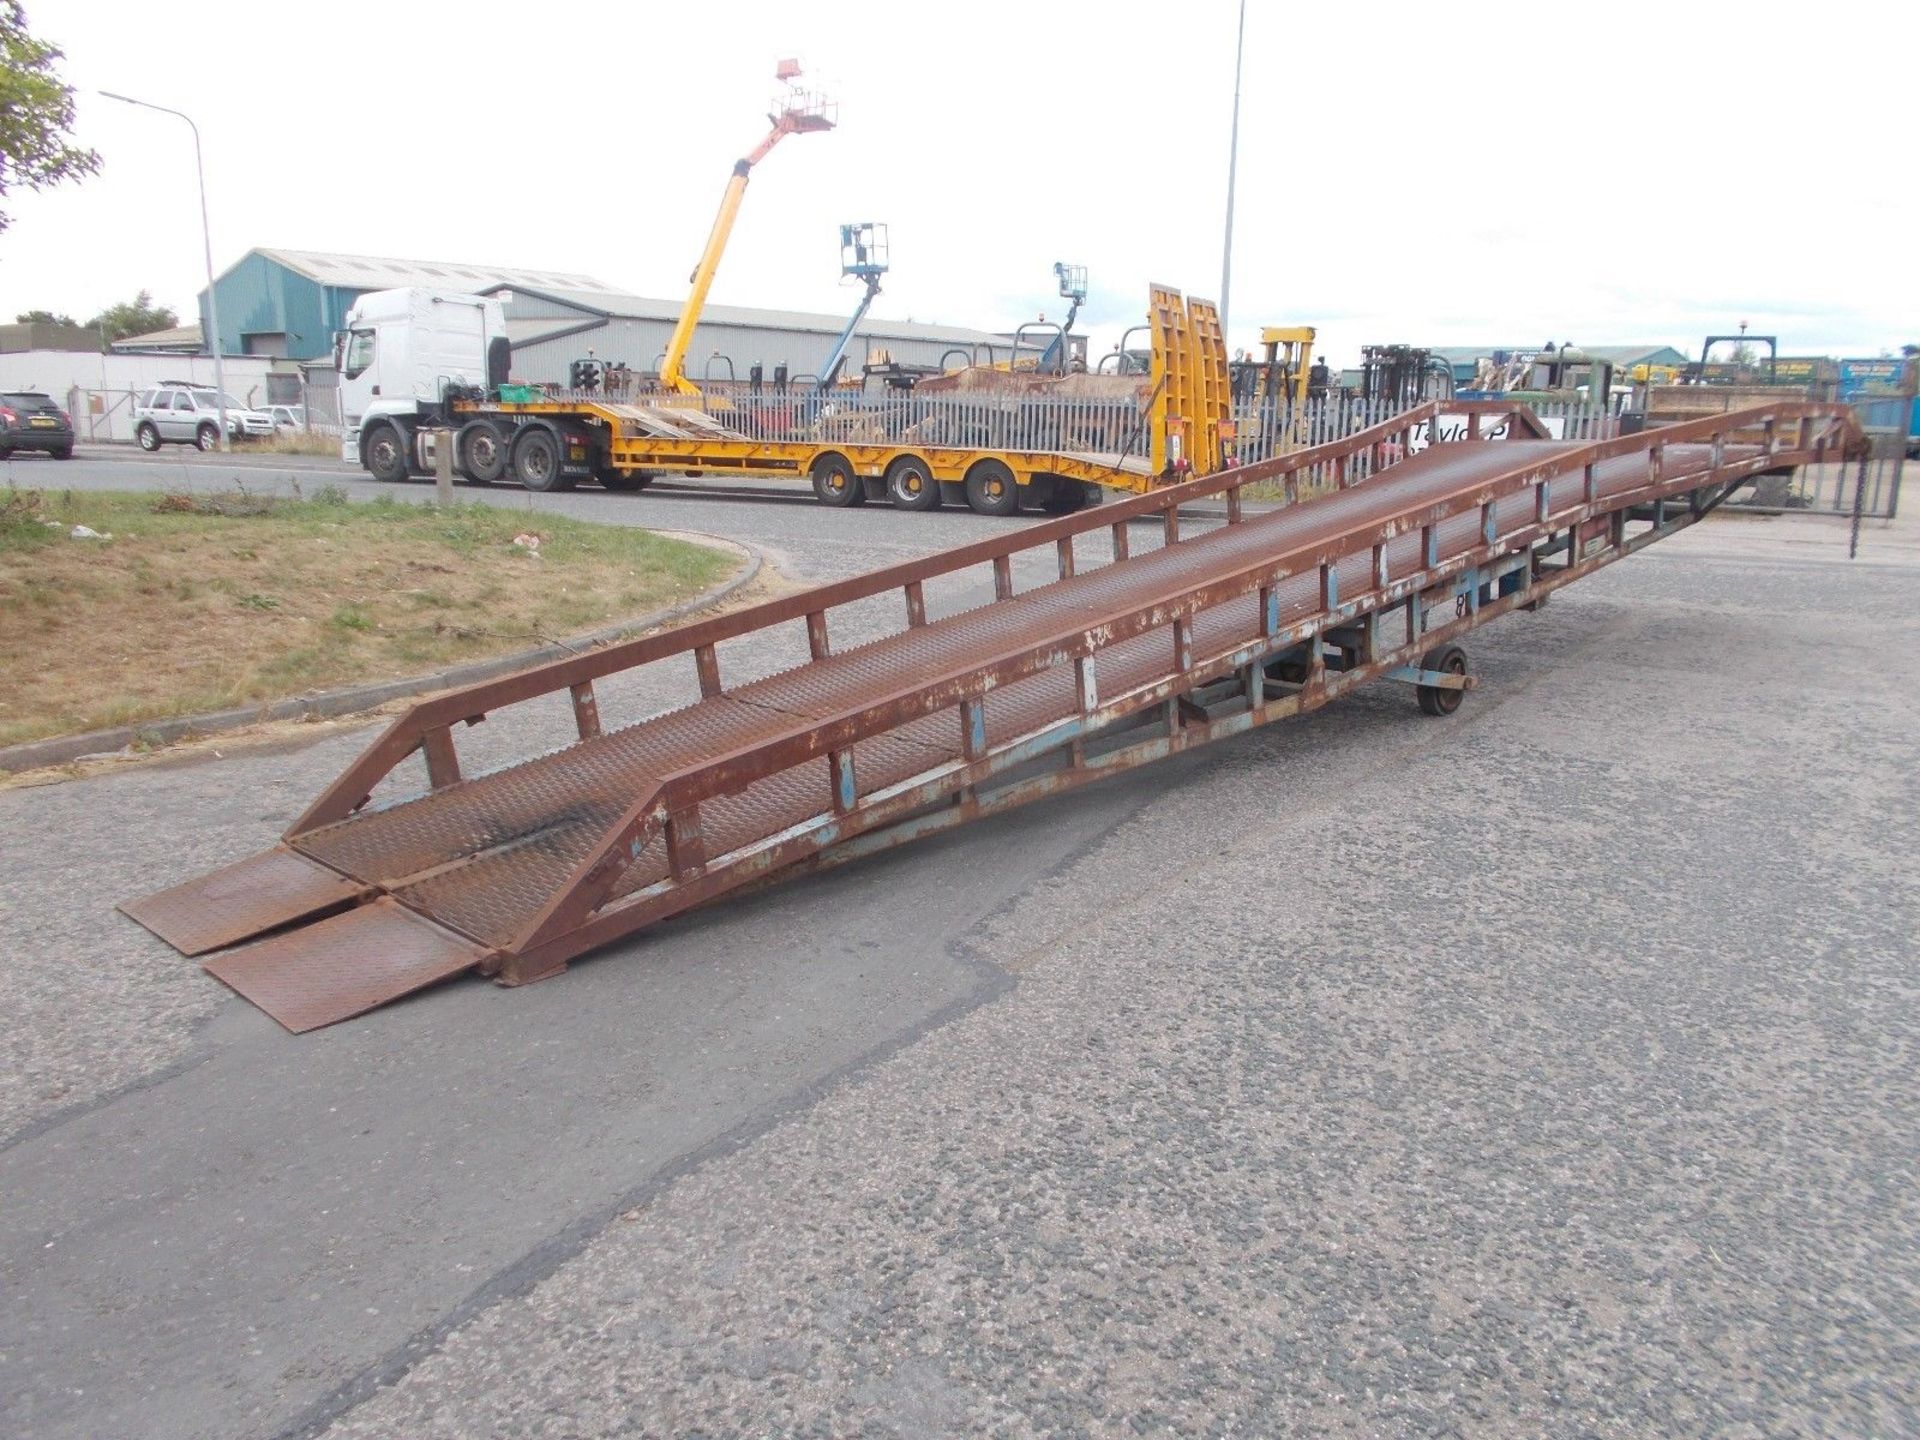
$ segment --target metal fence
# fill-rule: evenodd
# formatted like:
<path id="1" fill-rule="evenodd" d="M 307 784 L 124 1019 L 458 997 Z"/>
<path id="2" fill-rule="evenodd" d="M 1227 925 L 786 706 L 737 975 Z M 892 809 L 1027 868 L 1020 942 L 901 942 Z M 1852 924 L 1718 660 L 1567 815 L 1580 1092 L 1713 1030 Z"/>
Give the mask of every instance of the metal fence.
<path id="1" fill-rule="evenodd" d="M 342 431 L 344 427 L 339 387 L 335 386 L 304 385 L 302 392 L 302 403 L 307 429 L 331 433 Z"/>
<path id="2" fill-rule="evenodd" d="M 1241 463 L 1257 463 L 1289 452 L 1335 441 L 1392 418 L 1409 407 L 1391 401 L 1331 395 L 1316 397 L 1300 408 L 1271 400 L 1239 403 L 1235 408 L 1234 455 Z M 1413 449 L 1423 448 L 1427 438 L 1418 433 L 1413 440 Z"/>
<path id="3" fill-rule="evenodd" d="M 1847 517 L 1857 512 L 1866 519 L 1891 519 L 1895 516 L 1905 450 L 1890 451 L 1876 439 L 1872 457 L 1862 462 L 1802 467 L 1789 475 L 1757 477 L 1750 492 L 1728 502 L 1730 508 L 1765 514 L 1801 513 Z"/>
<path id="4" fill-rule="evenodd" d="M 626 385 L 593 392 L 554 391 L 551 398 L 614 402 L 667 410 L 690 407 L 734 434 L 757 441 L 897 445 L 1070 454 L 1144 471 L 1150 454 L 1149 395 L 1143 383 L 1120 394 L 1076 393 L 1067 385 L 1036 394 L 992 389 L 934 392 L 880 388 L 855 391 L 756 387 L 746 382 L 710 381 L 696 397 Z M 1858 497 L 1864 517 L 1891 518 L 1895 512 L 1906 445 L 1906 400 L 1891 396 L 1854 407 L 1874 440 L 1874 453 L 1864 472 L 1853 466 L 1806 467 L 1789 476 L 1763 477 L 1734 503 L 1750 511 L 1851 515 Z M 1235 405 L 1232 455 L 1243 464 L 1334 441 L 1401 414 L 1407 406 L 1330 393 L 1295 408 L 1281 396 L 1242 401 Z M 1612 438 L 1645 421 L 1637 412 L 1577 401 L 1538 401 L 1530 406 L 1554 438 L 1580 442 Z M 132 392 L 92 392 L 97 404 L 76 404 L 73 412 L 87 439 L 131 439 Z M 305 385 L 302 398 L 308 429 L 333 434 L 341 424 L 338 388 Z M 1423 424 L 1410 435 L 1410 450 L 1421 450 L 1432 438 Z M 1354 457 L 1349 479 L 1366 474 L 1371 455 Z M 1302 474 L 1300 487 L 1334 483 L 1334 477 Z M 1380 455 L 1388 463 L 1400 456 L 1391 444 Z"/>
<path id="5" fill-rule="evenodd" d="M 988 450 L 1040 451 L 1106 455 L 1147 454 L 1147 429 L 1140 403 L 1129 397 L 1062 395 L 1019 396 L 988 391 L 932 394 L 888 390 L 853 393 L 707 393 L 701 406 L 707 416 L 736 434 L 755 440 L 853 444 L 880 443 Z M 676 397 L 635 394 L 630 403 L 671 409 Z"/>
<path id="6" fill-rule="evenodd" d="M 71 388 L 64 399 L 81 443 L 131 443 L 135 438 L 135 410 L 141 399 L 154 385 L 125 388 Z M 304 429 L 327 435 L 338 435 L 342 430 L 339 388 L 301 384 L 290 401 L 280 402 L 294 405 L 304 417 Z M 257 396 L 250 402 L 258 409 L 265 409 L 270 402 Z M 249 403 L 246 394 L 234 396 L 243 403 Z"/>
<path id="7" fill-rule="evenodd" d="M 617 390 L 610 393 L 557 392 L 553 398 L 609 401 L 659 409 L 694 408 L 729 431 L 752 440 L 901 445 L 1059 453 L 1147 463 L 1150 448 L 1148 396 L 1143 390 L 1121 396 L 1053 392 L 1034 394 L 989 390 L 936 392 L 888 390 L 814 392 L 761 390 L 711 383 L 696 397 L 641 390 Z M 1236 406 L 1233 455 L 1249 463 L 1347 436 L 1399 413 L 1405 406 L 1329 395 L 1300 408 L 1248 401 Z"/>
<path id="8" fill-rule="evenodd" d="M 67 397 L 68 410 L 75 426 L 77 438 L 89 443 L 132 442 L 134 428 L 133 409 L 143 391 L 131 389 L 82 389 L 75 387 Z"/>
<path id="9" fill-rule="evenodd" d="M 1854 462 L 1804 466 L 1789 471 L 1757 475 L 1727 502 L 1727 508 L 1761 514 L 1808 514 L 1890 520 L 1896 516 L 1901 481 L 1909 442 L 1908 429 L 1909 400 L 1901 395 L 1857 400 L 1851 407 L 1870 442 L 1868 458 Z M 1628 411 L 1622 418 L 1627 425 L 1642 422 L 1640 412 Z"/>
<path id="10" fill-rule="evenodd" d="M 1852 406 L 1870 441 L 1870 455 L 1854 463 L 1805 466 L 1784 475 L 1757 476 L 1750 491 L 1729 501 L 1729 506 L 1754 513 L 1799 513 L 1886 520 L 1895 519 L 1908 443 L 1909 399 L 1896 396 L 1858 401 Z"/>
<path id="11" fill-rule="evenodd" d="M 1594 441 L 1614 438 L 1621 433 L 1621 420 L 1619 415 L 1605 406 L 1574 401 L 1532 401 L 1529 406 L 1540 419 L 1550 435 L 1557 439 L 1585 441 Z"/>

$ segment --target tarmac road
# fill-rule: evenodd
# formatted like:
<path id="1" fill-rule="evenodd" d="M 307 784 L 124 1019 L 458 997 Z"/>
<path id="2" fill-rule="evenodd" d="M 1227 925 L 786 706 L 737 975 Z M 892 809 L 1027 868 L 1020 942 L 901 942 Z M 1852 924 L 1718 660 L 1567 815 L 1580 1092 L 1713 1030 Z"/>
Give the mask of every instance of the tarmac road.
<path id="1" fill-rule="evenodd" d="M 810 582 L 837 578 L 998 533 L 1024 520 L 987 518 L 951 506 L 929 513 L 902 513 L 883 503 L 836 511 L 818 503 L 805 483 L 775 479 L 717 480 L 676 476 L 659 480 L 642 493 L 612 494 L 590 486 L 570 492 L 535 493 L 511 484 L 485 487 L 456 483 L 457 499 L 596 520 L 720 534 L 759 545 L 785 573 Z M 385 486 L 356 467 L 318 457 L 207 455 L 185 447 L 168 447 L 152 457 L 129 447 L 83 447 L 72 461 L 56 462 L 33 455 L 0 462 L 0 482 L 44 490 L 170 488 L 212 490 L 235 484 L 286 491 L 297 483 L 309 495 L 319 485 L 340 484 L 356 499 L 384 496 L 426 501 L 435 493 L 431 480 Z"/>
<path id="2" fill-rule="evenodd" d="M 1716 520 L 1469 638 L 1482 685 L 1451 720 L 1425 720 L 1397 687 L 950 836 L 682 918 L 524 991 L 461 982 L 331 1030 L 293 1039 L 109 907 L 264 845 L 364 741 L 363 734 L 0 794 L 6 1006 L 0 1008 L 0 1433 L 25 1436 L 1864 1435 L 1920 1435 L 1920 1098 L 1914 934 L 1920 933 L 1920 643 L 1913 530 L 1870 531 L 1867 558 L 1849 567 L 1837 525 Z M 534 502 L 747 538 L 822 579 L 1009 522 L 584 492 Z M 156 462 L 72 461 L 62 483 L 128 485 Z M 488 738 L 503 748 L 533 733 L 533 715 Z M 613 705 L 671 698 L 640 686 Z"/>

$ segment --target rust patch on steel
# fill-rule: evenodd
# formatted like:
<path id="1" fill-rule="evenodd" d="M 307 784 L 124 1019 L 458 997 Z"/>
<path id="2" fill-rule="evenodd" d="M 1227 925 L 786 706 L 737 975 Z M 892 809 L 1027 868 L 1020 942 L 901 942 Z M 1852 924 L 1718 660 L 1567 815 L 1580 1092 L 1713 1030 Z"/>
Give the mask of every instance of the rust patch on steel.
<path id="1" fill-rule="evenodd" d="M 281 845 L 169 889 L 120 904 L 124 913 L 186 955 L 197 957 L 295 922 L 346 907 L 370 892 L 367 888 Z"/>

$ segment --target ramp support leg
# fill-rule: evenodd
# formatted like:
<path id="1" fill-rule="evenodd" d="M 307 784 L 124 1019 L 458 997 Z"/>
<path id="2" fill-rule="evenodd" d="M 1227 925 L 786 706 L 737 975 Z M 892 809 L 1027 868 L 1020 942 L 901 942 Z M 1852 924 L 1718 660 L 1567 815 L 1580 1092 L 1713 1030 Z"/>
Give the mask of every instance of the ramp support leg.
<path id="1" fill-rule="evenodd" d="M 712 644 L 695 647 L 695 656 L 700 688 L 703 698 L 710 698 L 721 693 L 721 682 L 716 649 Z"/>
<path id="2" fill-rule="evenodd" d="M 670 871 L 675 879 L 695 878 L 704 872 L 706 857 L 699 808 L 697 803 L 685 811 L 669 816 L 666 823 L 666 838 Z"/>
<path id="3" fill-rule="evenodd" d="M 601 724 L 594 692 L 591 681 L 583 681 L 569 687 L 574 709 L 579 737 L 584 740 L 593 738 L 601 734 Z"/>
<path id="4" fill-rule="evenodd" d="M 849 750 L 830 751 L 830 767 L 835 809 L 842 814 L 852 811 L 857 803 L 858 795 L 853 753 Z"/>
<path id="5" fill-rule="evenodd" d="M 437 790 L 457 784 L 461 777 L 458 759 L 452 738 L 450 727 L 443 726 L 426 732 L 421 741 L 428 770 L 430 788 Z"/>
<path id="6" fill-rule="evenodd" d="M 979 759 L 986 751 L 987 743 L 983 699 L 962 701 L 962 746 L 964 758 L 970 761 Z"/>
<path id="7" fill-rule="evenodd" d="M 1075 669 L 1078 704 L 1083 717 L 1089 714 L 1099 706 L 1098 686 L 1095 660 L 1090 655 L 1076 658 Z"/>

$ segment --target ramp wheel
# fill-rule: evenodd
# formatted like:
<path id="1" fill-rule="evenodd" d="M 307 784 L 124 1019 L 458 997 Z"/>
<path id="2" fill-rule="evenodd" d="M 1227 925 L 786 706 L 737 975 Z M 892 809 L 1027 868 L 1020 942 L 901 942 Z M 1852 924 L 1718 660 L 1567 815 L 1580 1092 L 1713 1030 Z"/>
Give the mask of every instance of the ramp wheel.
<path id="1" fill-rule="evenodd" d="M 894 460 L 887 468 L 886 481 L 888 495 L 893 505 L 904 510 L 923 511 L 936 508 L 941 502 L 940 486 L 933 476 L 929 465 L 923 458 L 913 455 L 903 455 Z"/>
<path id="2" fill-rule="evenodd" d="M 1019 500 L 1017 483 L 1011 467 L 996 459 L 984 459 L 975 463 L 966 474 L 965 487 L 969 507 L 983 515 L 1002 517 L 1016 513 Z"/>
<path id="3" fill-rule="evenodd" d="M 843 456 L 831 453 L 818 456 L 810 470 L 812 485 L 817 499 L 823 504 L 837 508 L 850 508 L 864 503 L 866 498 L 864 487 L 854 472 L 850 462 Z"/>
<path id="4" fill-rule="evenodd" d="M 1437 686 L 1417 685 L 1416 696 L 1420 710 L 1426 715 L 1440 717 L 1449 715 L 1458 710 L 1465 696 L 1465 690 Z M 1446 645 L 1427 652 L 1419 663 L 1422 670 L 1454 674 L 1464 676 L 1468 673 L 1467 656 L 1458 645 Z"/>

